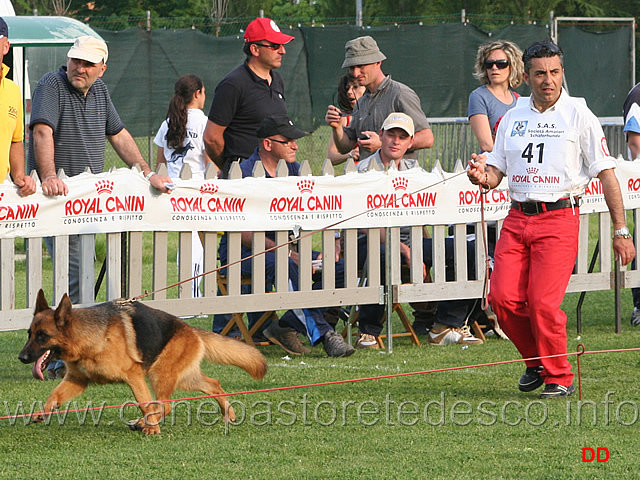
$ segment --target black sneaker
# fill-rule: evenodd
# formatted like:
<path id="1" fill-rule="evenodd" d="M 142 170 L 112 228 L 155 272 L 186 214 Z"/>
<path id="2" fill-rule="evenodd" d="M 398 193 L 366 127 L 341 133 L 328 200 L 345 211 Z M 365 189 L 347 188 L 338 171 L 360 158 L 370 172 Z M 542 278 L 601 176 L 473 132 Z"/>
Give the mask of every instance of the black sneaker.
<path id="1" fill-rule="evenodd" d="M 347 344 L 341 335 L 334 330 L 327 332 L 323 338 L 323 344 L 325 351 L 329 357 L 346 357 L 352 355 L 355 351 L 354 347 Z"/>
<path id="2" fill-rule="evenodd" d="M 519 390 L 523 392 L 529 392 L 534 390 L 540 387 L 544 382 L 541 373 L 544 368 L 543 366 L 537 366 L 533 367 L 527 367 L 525 373 L 521 377 L 519 381 Z"/>
<path id="3" fill-rule="evenodd" d="M 572 395 L 576 390 L 573 384 L 567 387 L 562 385 L 556 384 L 546 384 L 544 391 L 540 394 L 540 398 L 551 398 L 566 397 Z"/>
<path id="4" fill-rule="evenodd" d="M 434 324 L 429 324 L 421 321 L 415 320 L 412 326 L 414 330 L 417 335 L 428 335 L 430 329 L 433 325 Z"/>

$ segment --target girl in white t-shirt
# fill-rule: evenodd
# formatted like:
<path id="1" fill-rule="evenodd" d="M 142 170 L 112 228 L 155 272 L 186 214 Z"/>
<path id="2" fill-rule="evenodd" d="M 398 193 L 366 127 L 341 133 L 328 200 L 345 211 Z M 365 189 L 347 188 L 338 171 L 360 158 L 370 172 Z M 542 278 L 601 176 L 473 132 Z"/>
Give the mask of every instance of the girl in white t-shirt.
<path id="1" fill-rule="evenodd" d="M 206 167 L 211 161 L 205 151 L 203 139 L 203 134 L 207 121 L 207 116 L 202 111 L 205 101 L 205 88 L 201 78 L 196 75 L 188 74 L 179 78 L 174 87 L 174 94 L 170 101 L 166 119 L 162 124 L 153 142 L 158 146 L 157 155 L 157 164 L 163 163 L 167 165 L 169 178 L 179 178 L 183 165 L 188 164 L 191 169 L 193 179 L 204 179 Z M 203 248 L 197 231 L 192 233 L 192 275 L 196 276 L 202 273 L 203 267 Z M 199 288 L 201 276 L 192 282 L 192 297 L 201 297 Z"/>
<path id="2" fill-rule="evenodd" d="M 211 161 L 205 151 L 203 139 L 203 133 L 208 119 L 202 110 L 205 102 L 205 88 L 201 79 L 197 75 L 190 74 L 182 76 L 175 84 L 173 96 L 170 101 L 166 119 L 162 124 L 153 142 L 158 146 L 157 157 L 157 164 L 166 163 L 169 176 L 173 178 L 179 178 L 183 164 L 188 164 L 191 169 L 193 178 L 203 179 L 206 167 Z"/>

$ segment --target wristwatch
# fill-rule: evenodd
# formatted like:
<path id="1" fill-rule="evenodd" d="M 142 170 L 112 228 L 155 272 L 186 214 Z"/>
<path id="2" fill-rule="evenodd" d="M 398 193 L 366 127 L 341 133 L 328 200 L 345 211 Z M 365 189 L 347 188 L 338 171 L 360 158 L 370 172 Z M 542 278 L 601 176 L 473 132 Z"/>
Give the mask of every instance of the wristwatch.
<path id="1" fill-rule="evenodd" d="M 627 239 L 631 239 L 632 237 L 628 228 L 626 226 L 621 228 L 614 231 L 614 237 L 619 237 Z"/>

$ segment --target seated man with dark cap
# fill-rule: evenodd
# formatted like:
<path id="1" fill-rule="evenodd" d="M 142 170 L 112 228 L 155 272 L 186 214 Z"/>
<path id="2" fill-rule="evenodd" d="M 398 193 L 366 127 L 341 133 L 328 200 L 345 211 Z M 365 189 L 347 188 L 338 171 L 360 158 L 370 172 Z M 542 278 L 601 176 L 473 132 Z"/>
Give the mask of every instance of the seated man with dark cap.
<path id="1" fill-rule="evenodd" d="M 323 315 L 325 308 L 308 308 L 301 310 L 289 310 L 278 320 L 272 322 L 263 332 L 265 337 L 291 354 L 301 354 L 311 352 L 299 340 L 298 333 L 304 333 L 313 345 L 322 341 L 327 355 L 331 357 L 344 357 L 354 353 L 354 348 L 346 343 L 343 339 L 325 320 Z M 283 158 L 287 164 L 289 176 L 299 176 L 300 164 L 296 161 L 297 145 L 296 140 L 306 135 L 303 131 L 295 127 L 292 121 L 285 115 L 265 117 L 258 130 L 259 145 L 251 156 L 240 164 L 243 177 L 251 177 L 256 163 L 261 160 L 267 178 L 275 178 L 278 161 Z M 275 283 L 276 251 L 265 252 L 265 270 L 267 289 L 272 289 Z M 298 286 L 298 256 L 293 252 L 289 259 L 289 280 L 295 290 Z M 242 247 L 241 254 L 244 259 L 252 255 L 252 231 L 242 232 Z M 227 264 L 227 253 L 228 241 L 226 233 L 220 241 L 219 252 L 222 265 Z M 343 260 L 336 262 L 336 287 L 342 287 L 344 283 L 344 271 Z M 241 265 L 242 276 L 250 277 L 252 272 L 252 260 L 244 260 Z M 266 232 L 265 249 L 276 246 L 275 232 Z M 221 331 L 226 322 L 223 316 L 215 316 L 213 331 Z M 320 286 L 321 280 L 314 275 L 314 289 Z M 261 313 L 249 313 L 250 325 L 253 318 L 260 317 Z M 321 258 L 319 252 L 313 252 L 313 259 Z"/>

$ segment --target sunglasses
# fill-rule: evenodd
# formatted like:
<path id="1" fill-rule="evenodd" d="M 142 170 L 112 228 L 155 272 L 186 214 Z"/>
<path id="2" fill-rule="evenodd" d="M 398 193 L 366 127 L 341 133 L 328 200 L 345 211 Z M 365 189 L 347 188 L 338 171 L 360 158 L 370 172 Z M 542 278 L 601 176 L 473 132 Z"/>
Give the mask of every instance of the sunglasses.
<path id="1" fill-rule="evenodd" d="M 269 140 L 282 144 L 287 147 L 293 147 L 293 145 L 297 145 L 297 143 L 295 139 L 287 140 L 289 141 L 284 141 L 277 139 L 272 138 L 268 138 Z"/>
<path id="2" fill-rule="evenodd" d="M 484 65 L 484 69 L 488 70 L 492 69 L 494 65 L 499 69 L 503 69 L 507 68 L 510 64 L 509 60 L 501 59 L 499 60 L 485 60 Z"/>
<path id="3" fill-rule="evenodd" d="M 562 55 L 563 53 L 562 49 L 558 46 L 552 43 L 537 43 L 528 48 L 524 56 L 527 57 L 538 57 L 548 55 Z"/>
<path id="4" fill-rule="evenodd" d="M 269 48 L 275 51 L 275 50 L 279 50 L 283 45 L 284 44 L 277 44 L 271 43 L 267 44 L 255 43 L 254 44 L 260 47 L 264 47 Z"/>

